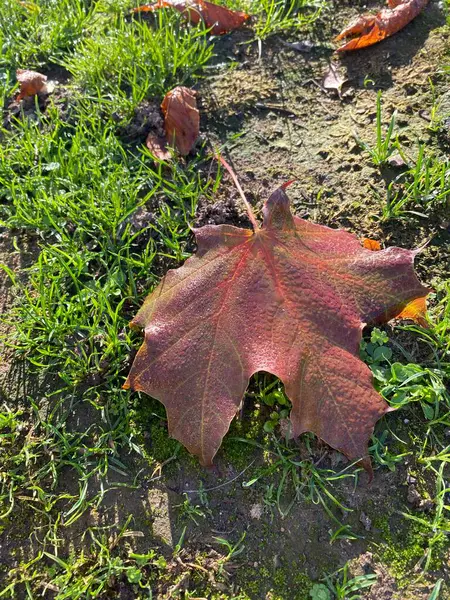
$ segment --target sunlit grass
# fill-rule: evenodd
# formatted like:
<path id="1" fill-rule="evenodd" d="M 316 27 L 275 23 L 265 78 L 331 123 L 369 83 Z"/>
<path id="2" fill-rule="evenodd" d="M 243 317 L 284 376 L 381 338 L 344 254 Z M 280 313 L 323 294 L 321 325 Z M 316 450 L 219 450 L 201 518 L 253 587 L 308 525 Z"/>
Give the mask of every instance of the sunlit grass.
<path id="1" fill-rule="evenodd" d="M 281 32 L 305 30 L 313 25 L 327 6 L 327 0 L 294 0 L 287 2 L 283 0 L 252 0 L 249 6 L 249 13 L 254 16 L 254 27 L 256 38 L 262 40 L 270 36 Z"/>
<path id="2" fill-rule="evenodd" d="M 15 0 L 3 0 L 0 6 L 0 67 L 12 70 L 16 68 L 38 68 L 47 63 L 57 61 L 70 49 L 75 47 L 82 37 L 88 35 L 89 28 L 94 27 L 101 10 L 99 2 L 89 2 L 85 0 L 41 0 L 22 2 Z"/>
<path id="3" fill-rule="evenodd" d="M 74 52 L 67 56 L 62 63 L 73 76 L 73 81 L 84 94 L 92 97 L 102 104 L 106 112 L 122 116 L 122 112 L 128 113 L 145 98 L 160 98 L 176 85 L 191 84 L 201 75 L 202 68 L 213 56 L 213 48 L 206 30 L 203 26 L 187 27 L 184 19 L 177 12 L 161 10 L 154 15 L 153 22 L 141 21 L 138 16 L 131 19 L 121 15 L 109 20 L 94 34 L 78 45 Z"/>

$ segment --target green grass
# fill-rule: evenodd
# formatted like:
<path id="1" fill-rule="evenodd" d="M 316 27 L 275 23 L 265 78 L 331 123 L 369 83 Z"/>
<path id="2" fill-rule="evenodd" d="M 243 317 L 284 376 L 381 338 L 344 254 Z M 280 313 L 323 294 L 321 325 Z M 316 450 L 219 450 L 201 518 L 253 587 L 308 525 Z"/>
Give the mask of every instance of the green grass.
<path id="1" fill-rule="evenodd" d="M 156 260 L 176 263 L 186 257 L 183 249 L 189 234 L 187 226 L 193 217 L 198 196 L 215 184 L 204 184 L 194 173 L 195 163 L 182 170 L 173 166 L 173 177 L 168 181 L 163 180 L 160 172 L 153 170 L 148 159 L 127 154 L 108 124 L 97 123 L 89 117 L 87 121 L 83 118 L 66 135 L 56 134 L 53 140 L 34 130 L 34 149 L 42 143 L 39 163 L 35 164 L 24 148 L 14 156 L 5 149 L 3 165 L 8 165 L 1 178 L 15 177 L 10 190 L 12 212 L 7 221 L 12 225 L 31 229 L 53 243 L 44 245 L 36 263 L 29 271 L 30 283 L 23 291 L 27 298 L 20 310 L 22 326 L 18 334 L 18 345 L 23 347 L 37 365 L 54 364 L 73 375 L 67 383 L 79 383 L 94 367 L 97 371 L 102 359 L 110 361 L 112 351 L 130 342 L 126 337 L 122 340 L 118 337 L 125 320 L 116 322 L 126 301 L 136 305 L 137 286 L 141 286 L 140 294 L 145 293 L 157 279 L 151 272 Z M 132 219 L 143 207 L 155 202 L 155 211 L 145 213 L 142 229 Z M 27 130 L 22 140 L 24 145 L 32 142 Z M 67 353 L 64 359 L 57 344 L 62 344 Z M 95 144 L 100 134 L 103 143 Z M 27 157 L 34 163 L 27 166 Z"/>
<path id="2" fill-rule="evenodd" d="M 228 541 L 217 538 L 217 546 L 226 545 L 226 552 L 222 557 L 217 551 L 212 559 L 200 554 L 193 554 L 183 547 L 183 536 L 179 541 L 171 555 L 166 556 L 154 550 L 144 553 L 133 552 L 127 541 L 140 537 L 140 533 L 128 528 L 131 521 L 131 516 L 119 530 L 91 527 L 82 535 L 82 542 L 86 542 L 86 549 L 79 553 L 72 553 L 65 559 L 44 550 L 39 553 L 33 560 L 12 570 L 10 577 L 13 581 L 0 593 L 0 597 L 13 597 L 17 589 L 23 586 L 29 597 L 33 597 L 33 589 L 38 588 L 52 590 L 55 600 L 65 600 L 77 598 L 91 599 L 120 594 L 123 587 L 119 583 L 125 581 L 135 594 L 135 598 L 152 598 L 152 590 L 156 589 L 174 599 L 185 597 L 182 584 L 188 575 L 195 583 L 196 594 L 203 593 L 209 598 L 220 600 L 228 597 L 213 589 L 225 582 L 228 575 L 227 570 L 228 562 L 244 548 L 241 544 L 231 545 Z M 247 594 L 239 594 L 235 600 L 248 600 Z"/>
<path id="3" fill-rule="evenodd" d="M 249 14 L 254 15 L 257 20 L 254 27 L 257 40 L 263 40 L 280 32 L 305 30 L 312 25 L 318 19 L 322 12 L 327 6 L 326 0 L 295 0 L 292 2 L 286 2 L 283 0 L 258 0 L 251 2 L 248 10 Z"/>
<path id="4" fill-rule="evenodd" d="M 4 0 L 0 7 L 0 68 L 11 70 L 18 68 L 38 68 L 49 63 L 54 63 L 61 59 L 69 49 L 73 49 L 96 23 L 107 2 L 101 3 L 93 3 L 87 0 L 47 0 L 35 2 L 31 1 L 21 3 L 16 0 Z"/>
<path id="5" fill-rule="evenodd" d="M 342 569 L 331 575 L 326 577 L 326 581 L 328 588 L 333 594 L 336 600 L 359 600 L 361 596 L 359 592 L 371 587 L 376 583 L 378 576 L 375 574 L 369 574 L 361 575 L 351 578 L 349 576 L 347 563 Z"/>
<path id="6" fill-rule="evenodd" d="M 406 409 L 403 414 L 408 416 L 415 425 L 396 435 L 397 451 L 393 453 L 387 448 L 383 449 L 380 438 L 374 440 L 372 455 L 375 463 L 393 469 L 408 456 L 408 462 L 413 460 L 422 478 L 418 485 L 423 490 L 422 498 L 431 502 L 430 511 L 419 516 L 411 509 L 400 514 L 420 527 L 410 545 L 406 545 L 401 535 L 396 547 L 407 550 L 401 559 L 391 540 L 383 551 L 385 560 L 392 561 L 400 579 L 406 583 L 405 571 L 420 568 L 419 573 L 427 572 L 432 564 L 436 568 L 440 563 L 446 545 L 450 521 L 450 507 L 444 502 L 449 489 L 444 475 L 450 462 L 450 446 L 446 435 L 450 421 L 450 395 L 448 391 L 448 382 L 450 378 L 450 364 L 448 350 L 448 332 L 450 322 L 447 318 L 450 302 L 450 295 L 444 291 L 441 306 L 443 319 L 438 326 L 425 330 L 413 327 L 419 338 L 430 350 L 428 358 L 419 365 L 408 361 L 408 352 L 398 343 L 390 347 L 388 336 L 378 333 L 374 336 L 372 331 L 372 342 L 363 342 L 362 351 L 374 374 L 376 386 L 392 407 Z M 418 413 L 415 404 L 420 406 L 422 414 Z M 416 554 L 410 551 L 415 543 Z M 394 355 L 400 358 L 401 362 L 396 361 Z M 405 561 L 399 565 L 397 559 Z M 375 352 L 370 346 L 375 346 Z"/>
<path id="7" fill-rule="evenodd" d="M 399 141 L 396 131 L 397 110 L 393 112 L 386 126 L 383 126 L 382 101 L 382 93 L 378 90 L 376 101 L 376 142 L 372 145 L 357 137 L 357 141 L 361 148 L 368 154 L 373 165 L 379 168 L 386 168 L 390 160 L 395 154 L 404 167 L 400 173 L 391 179 L 387 186 L 385 203 L 382 208 L 381 220 L 400 218 L 404 219 L 411 215 L 427 219 L 431 213 L 440 209 L 446 210 L 450 205 L 450 162 L 439 152 L 426 148 L 425 143 L 418 143 L 416 156 L 409 158 L 408 151 Z M 439 129 L 434 122 L 436 118 L 432 116 L 430 130 L 438 133 Z"/>
<path id="8" fill-rule="evenodd" d="M 450 166 L 449 162 L 426 150 L 424 144 L 419 144 L 417 156 L 413 161 L 413 165 L 407 168 L 403 173 L 399 175 L 388 185 L 386 203 L 383 208 L 382 219 L 403 218 L 409 214 L 415 215 L 424 218 L 428 218 L 428 209 L 448 208 L 450 199 Z"/>
<path id="9" fill-rule="evenodd" d="M 252 547 L 240 532 L 216 535 L 208 547 L 189 546 L 189 527 L 201 527 L 211 514 L 206 490 L 199 489 L 196 497 L 186 495 L 174 508 L 174 520 L 183 523 L 183 534 L 173 550 L 153 545 L 136 549 L 144 523 L 138 516 L 86 527 L 86 519 L 100 511 L 112 494 L 135 493 L 136 497 L 156 482 L 166 484 L 165 473 L 199 468 L 175 440 L 168 440 L 164 409 L 156 402 L 121 389 L 140 336 L 127 326 L 143 300 L 168 269 L 179 266 L 193 251 L 191 227 L 201 199 L 213 200 L 222 180 L 204 145 L 199 144 L 194 157 L 166 164 L 155 163 L 140 139 L 125 135 L 142 100 L 157 103 L 172 86 L 200 83 L 217 49 L 202 27 L 187 27 L 179 14 L 164 10 L 148 20 L 130 16 L 131 1 L 45 0 L 23 3 L 7 0 L 0 6 L 0 109 L 6 109 L 16 88 L 14 69 L 28 67 L 64 75 L 64 94 L 50 96 L 47 106 L 33 101 L 0 127 L 0 190 L 1 224 L 10 232 L 12 251 L 18 253 L 24 234 L 34 247 L 32 263 L 19 273 L 3 268 L 14 284 L 15 303 L 1 321 L 10 328 L 4 341 L 17 360 L 16 390 L 3 390 L 6 399 L 0 412 L 0 530 L 13 536 L 17 562 L 7 574 L 0 597 L 40 597 L 47 586 L 57 599 L 99 598 L 118 593 L 124 585 L 137 598 L 149 598 L 156 589 L 173 597 L 250 598 L 245 591 L 227 593 L 234 568 Z M 401 409 L 401 419 L 382 420 L 372 440 L 371 454 L 378 470 L 395 470 L 411 459 L 420 475 L 423 495 L 434 502 L 430 512 L 401 511 L 405 527 L 413 523 L 422 575 L 436 566 L 448 536 L 447 472 L 450 456 L 446 431 L 450 425 L 450 400 L 447 388 L 450 377 L 450 291 L 441 284 L 434 296 L 429 330 L 403 326 L 427 352 L 417 363 L 394 335 L 375 330 L 368 333 L 360 351 L 374 373 L 378 389 L 392 405 Z M 297 503 L 320 506 L 330 524 L 327 544 L 356 539 L 354 512 L 343 501 L 344 491 L 359 481 L 359 468 L 334 469 L 318 462 L 314 437 L 306 434 L 300 445 L 283 439 L 278 426 L 290 408 L 279 381 L 258 374 L 247 397 L 257 406 L 248 425 L 237 423 L 223 450 L 225 459 L 239 466 L 238 481 L 250 498 L 260 499 L 268 516 L 286 518 Z M 421 145 L 413 165 L 391 184 L 388 204 L 380 210 L 380 218 L 411 218 L 412 211 L 428 214 L 445 205 L 448 192 L 448 166 L 437 153 Z M 260 40 L 279 32 L 311 29 L 324 4 L 254 0 L 248 9 L 255 16 L 252 35 Z M 383 133 L 381 97 L 377 101 L 377 144 L 371 155 L 374 164 L 383 165 L 396 147 L 394 122 Z M 372 579 L 358 580 L 341 570 L 328 577 L 328 591 L 336 596 L 356 592 Z M 413 567 L 410 557 L 403 557 L 401 566 L 381 543 L 379 553 L 404 577 L 404 569 Z M 267 573 L 262 580 L 278 579 L 285 596 L 288 577 Z M 83 531 L 71 549 L 65 543 L 77 526 Z M 311 584 L 307 575 L 296 573 L 305 584 L 302 597 L 308 596 Z M 405 415 L 414 424 L 409 430 L 397 426 Z M 30 537 L 29 553 L 20 545 Z M 228 484 L 220 476 L 218 486 Z"/>
<path id="10" fill-rule="evenodd" d="M 125 484 L 114 481 L 128 476 L 128 468 L 119 457 L 121 451 L 142 455 L 128 393 L 121 390 L 128 357 L 138 338 L 127 326 L 139 304 L 167 267 L 176 266 L 187 256 L 186 248 L 199 197 L 213 194 L 220 179 L 202 177 L 202 155 L 184 165 L 156 166 L 146 150 L 122 139 L 123 126 L 143 98 L 159 98 L 175 84 L 192 83 L 213 52 L 203 30 L 181 28 L 178 16 L 161 12 L 153 28 L 142 22 L 125 20 L 116 9 L 106 18 L 106 4 L 97 3 L 85 10 L 74 1 L 67 12 L 73 31 L 68 31 L 63 13 L 56 19 L 57 3 L 43 3 L 41 9 L 30 13 L 16 2 L 2 8 L 16 23 L 17 36 L 3 37 L 5 75 L 2 81 L 2 106 L 13 89 L 13 70 L 18 66 L 39 67 L 47 61 L 66 65 L 73 75 L 69 88 L 71 113 L 65 113 L 57 99 L 42 112 L 36 103 L 34 120 L 21 113 L 1 132 L 0 173 L 3 220 L 7 227 L 30 232 L 36 241 L 36 260 L 27 271 L 24 285 L 9 270 L 21 299 L 5 320 L 19 325 L 5 342 L 26 362 L 28 377 L 44 374 L 54 382 L 51 392 L 39 402 L 29 395 L 27 411 L 3 408 L 1 429 L 3 451 L 0 503 L 4 529 L 19 519 L 34 519 L 40 552 L 10 573 L 10 582 L 1 595 L 12 597 L 21 589 L 30 595 L 48 580 L 59 590 L 57 598 L 96 597 L 111 589 L 111 579 L 124 576 L 130 583 L 138 583 L 137 559 L 112 557 L 106 544 L 93 535 L 93 548 L 85 554 L 59 558 L 62 531 L 76 523 L 85 512 L 95 510 L 111 490 L 134 486 L 133 479 Z M 70 416 L 80 406 L 83 413 L 91 406 L 91 423 L 80 428 L 69 424 Z M 77 484 L 69 494 L 63 483 L 71 472 Z M 27 36 L 28 27 L 37 35 Z M 154 468 L 158 462 L 147 457 Z M 76 9 L 79 21 L 72 18 Z"/>
<path id="11" fill-rule="evenodd" d="M 257 484 L 264 486 L 263 502 L 270 509 L 276 507 L 283 519 L 287 516 L 296 502 L 305 501 L 321 505 L 336 529 L 329 529 L 331 543 L 338 539 L 355 539 L 356 537 L 349 526 L 342 523 L 335 514 L 340 512 L 345 513 L 352 510 L 342 504 L 332 487 L 347 479 L 353 479 L 355 486 L 358 480 L 358 469 L 352 469 L 348 467 L 339 472 L 333 469 L 319 468 L 312 459 L 301 459 L 299 455 L 299 449 L 294 445 L 273 436 L 270 443 L 261 444 L 252 440 L 242 439 L 238 441 L 258 447 L 266 452 L 266 465 L 258 469 L 251 478 L 243 482 L 243 487 L 249 488 Z M 305 437 L 303 441 L 309 446 L 310 439 Z"/>
<path id="12" fill-rule="evenodd" d="M 84 94 L 96 99 L 107 113 L 115 112 L 118 118 L 126 117 L 145 98 L 160 98 L 176 85 L 191 84 L 200 76 L 203 67 L 212 58 L 213 48 L 203 27 L 187 28 L 184 19 L 176 11 L 158 11 L 154 18 L 154 25 L 150 27 L 147 21 L 140 21 L 138 17 L 131 20 L 120 15 L 106 22 L 76 48 L 62 63 L 73 76 L 72 81 Z"/>
<path id="13" fill-rule="evenodd" d="M 397 136 L 395 136 L 395 132 L 397 115 L 397 111 L 394 111 L 390 119 L 385 134 L 383 131 L 382 104 L 382 92 L 378 90 L 376 101 L 376 143 L 372 146 L 357 137 L 357 140 L 360 145 L 369 155 L 374 165 L 379 166 L 385 165 L 392 154 L 400 149 L 400 147 Z"/>

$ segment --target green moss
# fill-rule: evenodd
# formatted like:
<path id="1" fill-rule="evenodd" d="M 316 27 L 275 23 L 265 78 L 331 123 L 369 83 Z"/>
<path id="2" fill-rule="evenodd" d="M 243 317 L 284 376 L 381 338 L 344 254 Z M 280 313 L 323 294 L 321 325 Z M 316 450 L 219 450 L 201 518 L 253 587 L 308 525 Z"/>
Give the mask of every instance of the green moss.
<path id="1" fill-rule="evenodd" d="M 169 436 L 166 428 L 161 426 L 160 422 L 151 425 L 149 433 L 150 433 L 150 449 L 152 457 L 159 462 L 161 462 L 168 459 L 176 453 L 180 443 Z"/>
<path id="2" fill-rule="evenodd" d="M 389 514 L 374 521 L 374 526 L 383 532 L 383 542 L 376 551 L 380 559 L 388 568 L 400 587 L 405 587 L 410 583 L 411 573 L 416 565 L 423 559 L 429 547 L 430 529 L 424 525 L 413 521 L 405 520 L 397 530 L 393 531 L 390 521 Z M 429 566 L 430 570 L 439 569 L 442 565 L 442 558 L 445 551 L 445 541 L 433 545 L 433 557 Z"/>
<path id="3" fill-rule="evenodd" d="M 155 462 L 164 462 L 180 451 L 180 443 L 169 436 L 164 420 L 165 411 L 163 406 L 155 400 L 146 398 L 134 407 L 133 418 L 136 435 L 142 448 L 146 460 L 151 464 Z"/>
<path id="4" fill-rule="evenodd" d="M 310 600 L 309 596 L 309 592 L 313 584 L 312 580 L 305 574 L 299 571 L 299 564 L 293 563 L 292 565 L 279 567 L 273 572 L 265 567 L 242 567 L 237 576 L 238 584 L 246 594 L 247 593 L 252 600 L 263 597 L 272 600 Z"/>
<path id="5" fill-rule="evenodd" d="M 224 439 L 221 451 L 226 462 L 231 463 L 236 469 L 241 470 L 247 466 L 251 460 L 252 448 L 248 445 L 238 440 L 234 439 L 229 434 Z"/>
<path id="6" fill-rule="evenodd" d="M 240 440 L 258 440 L 261 444 L 261 434 L 263 430 L 263 422 L 260 415 L 260 409 L 256 408 L 242 420 L 234 419 L 230 427 L 228 434 L 224 438 L 221 449 L 224 459 L 238 469 L 244 469 L 250 462 L 255 450 L 254 446 Z"/>

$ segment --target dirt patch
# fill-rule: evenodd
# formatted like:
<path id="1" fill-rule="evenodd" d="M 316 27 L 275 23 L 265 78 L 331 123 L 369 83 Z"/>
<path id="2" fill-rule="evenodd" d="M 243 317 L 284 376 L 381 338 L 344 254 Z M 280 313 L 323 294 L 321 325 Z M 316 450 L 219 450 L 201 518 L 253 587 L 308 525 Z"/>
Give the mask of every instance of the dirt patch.
<path id="1" fill-rule="evenodd" d="M 429 243 L 416 260 L 419 276 L 432 287 L 437 279 L 445 278 L 448 274 L 450 235 L 448 227 L 448 204 L 437 205 L 427 218 L 410 214 L 407 219 L 382 220 L 389 185 L 401 172 L 401 167 L 376 168 L 357 140 L 374 145 L 376 132 L 376 90 L 382 90 L 382 114 L 385 125 L 396 110 L 398 138 L 411 164 L 416 160 L 420 144 L 444 158 L 437 133 L 430 129 L 429 107 L 440 104 L 441 116 L 446 104 L 437 102 L 436 96 L 445 92 L 436 72 L 448 44 L 446 32 L 439 28 L 446 21 L 439 7 L 433 3 L 404 32 L 370 49 L 352 53 L 337 59 L 317 41 L 308 53 L 292 50 L 283 40 L 273 39 L 263 43 L 261 58 L 255 44 L 237 45 L 237 52 L 245 54 L 242 63 L 230 70 L 224 69 L 203 84 L 201 94 L 203 121 L 201 129 L 209 134 L 213 148 L 227 141 L 227 157 L 232 163 L 250 200 L 259 208 L 277 184 L 295 178 L 298 182 L 289 188 L 289 194 L 295 211 L 298 215 L 332 227 L 347 228 L 360 236 L 381 240 L 383 244 L 413 248 Z M 336 65 L 347 80 L 341 97 L 334 91 L 326 91 L 321 86 L 323 74 L 329 69 L 330 62 Z M 333 27 L 337 30 L 359 10 L 336 10 Z M 225 205 L 223 211 L 236 220 Z M 430 80 L 435 80 L 435 89 L 431 87 Z M 417 213 L 421 208 L 411 206 Z"/>
<path id="2" fill-rule="evenodd" d="M 383 110 L 386 121 L 394 110 L 398 111 L 399 138 L 412 147 L 417 139 L 430 142 L 431 136 L 420 111 L 432 102 L 429 80 L 435 73 L 446 44 L 445 33 L 434 29 L 428 32 L 424 45 L 416 46 L 417 31 L 399 40 L 398 36 L 367 51 L 356 52 L 342 59 L 342 67 L 348 82 L 345 97 L 341 99 L 336 94 L 324 92 L 319 85 L 331 59 L 321 51 L 304 54 L 291 50 L 279 41 L 273 40 L 263 44 L 263 56 L 258 62 L 257 46 L 247 46 L 247 60 L 241 65 L 207 80 L 201 89 L 204 118 L 202 130 L 209 132 L 215 142 L 239 136 L 227 145 L 243 180 L 255 178 L 257 187 L 264 188 L 264 177 L 283 179 L 288 176 L 296 176 L 300 184 L 291 193 L 295 206 L 304 206 L 307 198 L 312 204 L 320 190 L 322 199 L 316 208 L 323 220 L 345 225 L 345 219 L 351 219 L 361 227 L 361 218 L 373 227 L 371 219 L 380 207 L 374 200 L 373 186 L 379 188 L 380 196 L 384 190 L 377 170 L 373 168 L 356 142 L 356 136 L 371 143 L 375 136 L 375 109 L 376 89 L 383 89 Z M 432 8 L 436 26 L 442 23 L 442 16 Z M 337 14 L 337 23 L 347 20 L 346 10 Z M 410 26 L 420 29 L 424 25 L 415 22 Z M 397 48 L 401 43 L 401 53 Z"/>
<path id="3" fill-rule="evenodd" d="M 232 163 L 251 202 L 259 209 L 277 183 L 296 178 L 298 182 L 288 190 L 295 212 L 299 215 L 330 226 L 347 228 L 360 236 L 378 239 L 385 245 L 397 245 L 412 248 L 430 242 L 417 259 L 417 268 L 422 280 L 431 286 L 448 275 L 450 238 L 445 216 L 448 206 L 444 204 L 426 219 L 419 217 L 388 221 L 381 220 L 388 184 L 400 173 L 395 165 L 383 171 L 373 166 L 357 140 L 375 144 L 376 90 L 382 90 L 383 123 L 397 110 L 397 133 L 408 157 L 414 163 L 420 142 L 446 159 L 438 137 L 430 128 L 429 115 L 423 112 L 436 101 L 429 78 L 435 81 L 434 94 L 443 93 L 436 72 L 447 46 L 447 33 L 440 29 L 445 19 L 438 4 L 431 4 L 424 14 L 407 27 L 404 33 L 370 49 L 344 56 L 338 65 L 347 80 L 341 95 L 321 89 L 322 75 L 336 60 L 318 39 L 308 53 L 295 51 L 278 39 L 263 42 L 260 60 L 257 46 L 223 43 L 226 56 L 238 56 L 242 63 L 229 70 L 218 66 L 218 73 L 204 82 L 200 90 L 203 120 L 201 130 L 208 133 L 212 147 L 227 142 L 226 158 Z M 374 549 L 384 534 L 380 518 L 405 509 L 408 504 L 407 473 L 403 467 L 393 472 L 378 472 L 371 487 L 360 482 L 356 489 L 339 486 L 339 496 L 354 512 L 344 515 L 360 537 L 356 541 L 339 540 L 329 545 L 330 522 L 322 510 L 307 503 L 297 504 L 286 518 L 282 519 L 269 508 L 267 496 L 261 492 L 245 493 L 238 487 L 229 487 L 226 493 L 231 495 L 230 505 L 222 498 L 216 501 L 214 492 L 208 494 L 214 526 L 237 536 L 245 530 L 247 548 L 244 575 L 237 578 L 252 598 L 267 598 L 278 576 L 280 598 L 294 597 L 300 585 L 295 576 L 301 572 L 313 579 L 357 556 L 361 562 L 368 549 Z M 365 568 L 378 574 L 377 584 L 364 598 L 428 599 L 433 583 L 414 584 L 401 589 L 383 564 L 372 555 Z M 238 225 L 242 222 L 239 198 L 230 189 L 225 177 L 222 194 L 213 203 L 201 205 L 199 224 L 227 222 Z M 411 354 L 411 361 L 427 360 L 430 350 L 418 346 L 417 340 L 404 331 L 393 336 Z M 333 23 L 336 33 L 359 9 L 339 10 Z M 389 524 L 401 539 L 405 525 L 394 519 Z M 395 417 L 389 421 L 390 426 L 402 425 L 402 420 Z M 258 581 L 253 588 L 247 581 Z M 185 482 L 175 487 L 181 491 Z"/>
<path id="4" fill-rule="evenodd" d="M 36 239 L 18 232 L 9 231 L 4 228 L 0 228 L 0 265 L 4 265 L 4 268 L 0 268 L 0 314 L 4 318 L 0 318 L 0 399 L 4 400 L 14 397 L 9 375 L 21 368 L 15 363 L 8 335 L 12 333 L 13 327 L 9 319 L 10 311 L 17 297 L 17 290 L 14 286 L 13 279 L 22 284 L 26 278 L 25 269 L 35 261 L 39 253 Z"/>
<path id="5" fill-rule="evenodd" d="M 144 143 L 150 132 L 157 138 L 164 138 L 164 120 L 160 105 L 160 101 L 156 100 L 150 101 L 144 100 L 135 109 L 130 121 L 123 126 L 119 126 L 118 133 L 126 142 Z M 119 114 L 115 118 L 120 119 Z"/>
<path id="6" fill-rule="evenodd" d="M 250 222 L 241 204 L 242 202 L 236 191 L 232 186 L 225 185 L 217 195 L 215 202 L 211 203 L 201 198 L 197 209 L 195 227 L 201 227 L 205 225 L 210 225 L 231 224 L 240 227 L 250 227 Z"/>

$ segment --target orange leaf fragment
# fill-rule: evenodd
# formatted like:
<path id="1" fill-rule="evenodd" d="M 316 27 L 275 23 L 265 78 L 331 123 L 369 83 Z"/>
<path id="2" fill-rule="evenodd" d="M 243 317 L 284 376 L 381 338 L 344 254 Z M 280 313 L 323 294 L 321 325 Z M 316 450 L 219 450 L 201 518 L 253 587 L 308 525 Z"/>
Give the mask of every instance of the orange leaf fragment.
<path id="1" fill-rule="evenodd" d="M 366 238 L 364 238 L 363 241 L 363 247 L 369 250 L 373 251 L 377 251 L 381 250 L 381 246 L 379 242 L 375 240 Z"/>
<path id="2" fill-rule="evenodd" d="M 418 298 L 407 304 L 397 316 L 398 318 L 405 319 L 409 319 L 414 321 L 424 328 L 428 328 L 429 325 L 425 317 L 427 309 L 426 304 L 426 297 L 424 296 Z"/>
<path id="3" fill-rule="evenodd" d="M 35 71 L 18 69 L 16 72 L 16 76 L 17 80 L 20 84 L 19 94 L 16 98 L 17 102 L 26 97 L 33 96 L 41 92 L 45 92 L 47 88 L 46 89 L 47 76 Z"/>
<path id="4" fill-rule="evenodd" d="M 375 44 L 396 33 L 406 26 L 410 22 L 420 13 L 427 4 L 429 0 L 388 0 L 388 8 L 382 9 L 377 15 L 362 15 L 356 19 L 335 38 L 338 41 L 349 37 L 356 36 L 336 50 L 339 52 L 355 50 Z"/>
<path id="5" fill-rule="evenodd" d="M 172 8 L 183 14 L 190 23 L 197 24 L 202 20 L 207 28 L 211 28 L 212 35 L 221 35 L 239 28 L 251 17 L 247 14 L 239 11 L 233 11 L 225 7 L 211 3 L 205 0 L 158 0 L 153 4 L 143 5 L 132 10 L 136 13 L 143 12 L 153 12 L 162 8 Z"/>
<path id="6" fill-rule="evenodd" d="M 167 93 L 162 102 L 161 106 L 165 119 L 164 127 L 168 143 L 176 148 L 181 155 L 187 155 L 192 149 L 199 134 L 200 118 L 196 103 L 196 91 L 183 86 L 178 86 Z"/>

